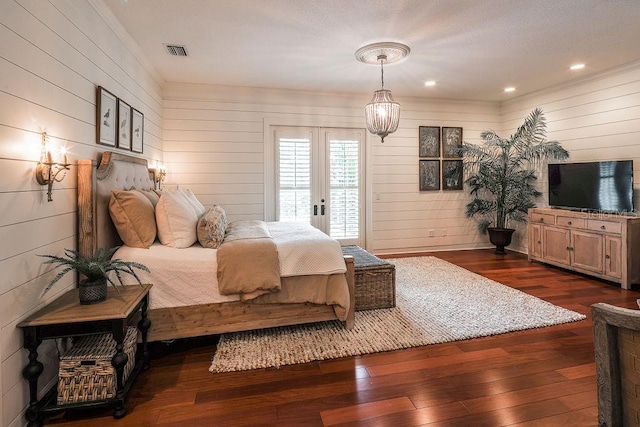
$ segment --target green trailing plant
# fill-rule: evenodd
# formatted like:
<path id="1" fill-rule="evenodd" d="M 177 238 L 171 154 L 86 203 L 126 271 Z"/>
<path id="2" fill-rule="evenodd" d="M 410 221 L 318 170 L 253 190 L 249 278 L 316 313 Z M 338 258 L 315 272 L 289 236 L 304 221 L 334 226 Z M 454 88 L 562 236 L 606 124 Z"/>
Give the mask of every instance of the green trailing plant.
<path id="1" fill-rule="evenodd" d="M 133 268 L 149 272 L 149 270 L 145 265 L 131 261 L 125 261 L 118 259 L 113 259 L 112 257 L 118 247 L 108 249 L 98 248 L 94 254 L 90 256 L 83 255 L 78 251 L 70 249 L 65 249 L 65 257 L 53 255 L 37 255 L 49 259 L 43 264 L 56 264 L 56 268 L 63 268 L 43 290 L 42 295 L 49 291 L 58 281 L 68 273 L 74 270 L 86 277 L 86 282 L 93 282 L 101 280 L 105 280 L 115 288 L 119 292 L 116 282 L 109 276 L 109 272 L 114 272 L 118 283 L 123 286 L 122 276 L 126 274 L 133 276 L 140 285 L 142 284 L 140 279 Z"/>
<path id="2" fill-rule="evenodd" d="M 474 217 L 478 218 L 478 230 L 484 235 L 490 227 L 506 229 L 511 221 L 526 222 L 528 209 L 536 206 L 534 201 L 543 194 L 535 187 L 537 167 L 550 160 L 563 160 L 569 157 L 569 153 L 556 141 L 546 141 L 546 124 L 543 112 L 540 108 L 535 108 L 519 128 L 508 138 L 501 137 L 493 131 L 481 132 L 482 144 L 478 145 L 465 142 L 458 151 L 462 156 L 466 176 L 465 183 L 469 186 L 472 199 L 466 206 L 466 214 L 468 218 Z"/>

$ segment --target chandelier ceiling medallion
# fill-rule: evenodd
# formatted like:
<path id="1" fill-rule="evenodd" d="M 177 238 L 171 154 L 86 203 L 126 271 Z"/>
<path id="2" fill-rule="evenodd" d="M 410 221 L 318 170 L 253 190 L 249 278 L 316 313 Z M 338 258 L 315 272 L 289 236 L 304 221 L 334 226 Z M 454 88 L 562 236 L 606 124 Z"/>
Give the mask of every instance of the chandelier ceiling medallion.
<path id="1" fill-rule="evenodd" d="M 355 55 L 358 61 L 368 64 L 380 64 L 381 70 L 381 89 L 375 91 L 371 102 L 365 106 L 365 112 L 367 128 L 371 133 L 381 137 L 382 143 L 387 135 L 396 131 L 398 126 L 400 115 L 400 104 L 395 102 L 390 91 L 384 88 L 384 63 L 389 64 L 397 62 L 406 57 L 410 53 L 410 48 L 403 44 L 395 42 L 382 42 L 367 45 L 360 48 L 356 51 Z"/>

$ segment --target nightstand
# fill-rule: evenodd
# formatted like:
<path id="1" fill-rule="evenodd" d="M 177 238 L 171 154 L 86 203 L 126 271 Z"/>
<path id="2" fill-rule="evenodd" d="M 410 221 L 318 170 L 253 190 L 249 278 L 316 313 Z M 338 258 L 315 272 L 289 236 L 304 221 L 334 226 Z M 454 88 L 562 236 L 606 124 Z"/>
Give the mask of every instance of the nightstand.
<path id="1" fill-rule="evenodd" d="M 126 413 L 125 398 L 138 373 L 149 368 L 149 352 L 147 346 L 147 333 L 151 323 L 147 316 L 150 284 L 139 286 L 118 287 L 119 293 L 115 288 L 109 287 L 106 301 L 92 305 L 80 305 L 77 289 L 73 289 L 16 325 L 24 331 L 24 348 L 29 351 L 29 361 L 22 373 L 24 378 L 29 382 L 30 402 L 25 415 L 29 427 L 42 425 L 45 416 L 68 409 L 107 406 L 114 407 L 113 418 L 122 418 Z M 37 350 L 43 340 L 96 334 L 100 333 L 112 333 L 116 343 L 116 353 L 112 360 L 112 364 L 115 370 L 117 383 L 115 397 L 107 400 L 57 405 L 55 401 L 57 387 L 51 387 L 39 401 L 37 387 L 38 379 L 43 370 L 43 364 L 37 360 L 38 355 Z M 128 358 L 123 349 L 123 343 L 128 325 L 132 320 L 140 310 L 140 319 L 137 324 L 142 338 L 139 348 L 136 364 L 127 381 L 123 382 L 123 371 Z"/>

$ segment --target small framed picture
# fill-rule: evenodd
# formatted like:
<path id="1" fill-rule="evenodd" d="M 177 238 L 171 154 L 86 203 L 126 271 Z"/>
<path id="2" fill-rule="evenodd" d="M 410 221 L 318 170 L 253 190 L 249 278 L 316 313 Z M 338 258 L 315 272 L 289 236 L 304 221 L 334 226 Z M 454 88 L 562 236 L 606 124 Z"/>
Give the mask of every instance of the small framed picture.
<path id="1" fill-rule="evenodd" d="M 102 87 L 98 87 L 97 96 L 96 119 L 97 143 L 100 144 L 112 147 L 116 147 L 116 142 L 117 98 L 107 90 Z"/>
<path id="2" fill-rule="evenodd" d="M 419 160 L 419 187 L 420 191 L 435 191 L 440 190 L 440 160 Z"/>
<path id="3" fill-rule="evenodd" d="M 134 108 L 132 109 L 131 130 L 131 151 L 138 153 L 143 153 L 143 147 L 144 125 L 144 117 L 142 113 Z"/>
<path id="4" fill-rule="evenodd" d="M 440 127 L 434 126 L 419 126 L 419 157 L 440 157 Z"/>
<path id="5" fill-rule="evenodd" d="M 443 127 L 442 130 L 443 154 L 443 158 L 460 158 L 461 156 L 458 150 L 462 145 L 463 138 L 462 134 L 463 129 L 460 127 Z"/>
<path id="6" fill-rule="evenodd" d="M 463 190 L 463 160 L 442 160 L 442 190 Z"/>
<path id="7" fill-rule="evenodd" d="M 124 100 L 118 99 L 118 130 L 117 147 L 120 148 L 130 150 L 131 148 L 131 108 Z"/>

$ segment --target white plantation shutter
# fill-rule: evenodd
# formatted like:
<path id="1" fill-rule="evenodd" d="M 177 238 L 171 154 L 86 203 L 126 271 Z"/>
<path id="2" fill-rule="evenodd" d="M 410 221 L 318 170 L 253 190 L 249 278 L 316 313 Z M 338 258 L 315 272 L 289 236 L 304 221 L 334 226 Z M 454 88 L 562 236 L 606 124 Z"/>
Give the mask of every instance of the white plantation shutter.
<path id="1" fill-rule="evenodd" d="M 307 139 L 297 139 L 279 138 L 279 221 L 310 222 L 311 218 L 311 141 Z"/>
<path id="2" fill-rule="evenodd" d="M 359 183 L 359 142 L 355 140 L 329 140 L 330 206 L 330 236 L 337 239 L 358 238 L 360 226 L 359 215 L 360 210 Z"/>

